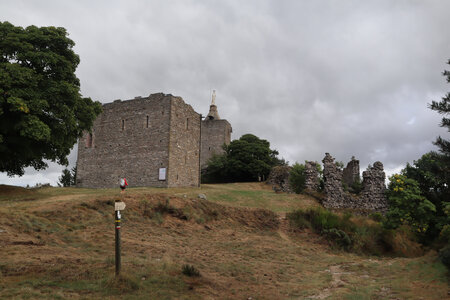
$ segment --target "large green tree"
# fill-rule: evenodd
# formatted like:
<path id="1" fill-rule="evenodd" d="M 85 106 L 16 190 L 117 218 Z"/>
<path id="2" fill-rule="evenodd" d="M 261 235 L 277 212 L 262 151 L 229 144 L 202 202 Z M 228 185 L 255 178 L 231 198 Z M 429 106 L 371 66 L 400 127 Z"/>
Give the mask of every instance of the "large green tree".
<path id="1" fill-rule="evenodd" d="M 435 152 L 432 151 L 423 155 L 420 159 L 414 161 L 412 165 L 408 163 L 405 169 L 403 169 L 401 173 L 407 177 L 416 181 L 420 189 L 422 195 L 432 203 L 435 207 L 436 211 L 430 220 L 429 227 L 427 234 L 429 239 L 431 240 L 438 236 L 445 225 L 448 224 L 448 217 L 445 211 L 447 205 L 450 204 L 450 188 L 448 184 L 450 180 L 449 172 L 446 172 L 446 166 L 445 164 L 446 158 L 444 154 Z"/>
<path id="2" fill-rule="evenodd" d="M 239 140 L 234 140 L 228 145 L 224 145 L 225 155 L 215 156 L 208 162 L 208 166 L 204 172 L 203 177 L 203 182 L 241 182 L 256 181 L 260 178 L 267 178 L 272 167 L 276 165 L 284 164 L 284 160 L 277 159 L 278 151 L 270 149 L 270 144 L 267 140 L 261 139 L 252 134 L 245 134 Z"/>
<path id="3" fill-rule="evenodd" d="M 450 118 L 446 117 L 450 114 L 450 93 L 448 93 L 439 101 L 433 101 L 429 106 L 432 110 L 436 111 L 443 116 L 440 126 L 442 127 L 446 127 L 450 133 Z M 450 141 L 445 139 L 439 136 L 435 142 L 435 143 L 440 149 L 441 152 L 450 157 Z M 444 70 L 443 74 L 446 78 L 447 82 L 450 83 L 450 71 Z M 447 63 L 450 65 L 450 58 Z"/>
<path id="4" fill-rule="evenodd" d="M 68 38 L 68 34 L 64 28 L 30 26 L 26 28 L 18 27 L 6 22 L 0 22 L 0 172 L 6 172 L 10 175 L 23 175 L 25 167 L 31 166 L 38 170 L 46 168 L 45 160 L 55 161 L 60 164 L 67 165 L 67 156 L 75 143 L 85 130 L 90 130 L 95 118 L 101 111 L 101 106 L 99 102 L 94 102 L 89 98 L 83 98 L 80 93 L 80 82 L 74 73 L 80 61 L 78 56 L 73 52 L 74 42 Z"/>

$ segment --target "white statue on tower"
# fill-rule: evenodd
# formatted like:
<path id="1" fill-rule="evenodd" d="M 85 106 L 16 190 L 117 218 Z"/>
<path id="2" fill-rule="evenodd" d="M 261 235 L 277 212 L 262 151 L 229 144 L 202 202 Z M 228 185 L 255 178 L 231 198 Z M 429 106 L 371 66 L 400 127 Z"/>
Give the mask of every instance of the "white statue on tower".
<path id="1" fill-rule="evenodd" d="M 215 105 L 216 92 L 215 94 L 215 92 L 217 91 L 213 90 L 212 95 L 212 100 L 211 105 Z"/>

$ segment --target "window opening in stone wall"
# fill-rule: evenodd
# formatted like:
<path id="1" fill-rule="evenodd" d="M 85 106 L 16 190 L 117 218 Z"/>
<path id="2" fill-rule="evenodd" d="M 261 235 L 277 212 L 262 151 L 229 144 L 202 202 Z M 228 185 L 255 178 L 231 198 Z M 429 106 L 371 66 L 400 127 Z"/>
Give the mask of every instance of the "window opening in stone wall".
<path id="1" fill-rule="evenodd" d="M 184 159 L 184 164 L 188 163 L 187 162 L 187 156 L 185 154 Z"/>
<path id="2" fill-rule="evenodd" d="M 211 147 L 208 147 L 208 150 L 211 151 Z"/>
<path id="3" fill-rule="evenodd" d="M 93 138 L 92 133 L 88 133 L 86 139 L 86 147 L 88 148 L 92 148 L 92 142 Z"/>
<path id="4" fill-rule="evenodd" d="M 186 121 L 186 130 L 190 129 L 189 128 L 189 118 L 187 118 Z"/>
<path id="5" fill-rule="evenodd" d="M 122 119 L 122 123 L 121 130 L 124 131 L 125 124 L 125 120 Z"/>
<path id="6" fill-rule="evenodd" d="M 150 127 L 149 126 L 149 117 L 147 114 L 146 121 L 146 128 Z"/>

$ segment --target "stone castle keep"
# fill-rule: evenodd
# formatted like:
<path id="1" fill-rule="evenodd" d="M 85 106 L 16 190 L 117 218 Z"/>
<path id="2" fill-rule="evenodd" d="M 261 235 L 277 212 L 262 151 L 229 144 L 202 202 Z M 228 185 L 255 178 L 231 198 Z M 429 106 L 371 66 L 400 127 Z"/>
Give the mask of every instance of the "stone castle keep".
<path id="1" fill-rule="evenodd" d="M 81 187 L 98 188 L 117 187 L 119 178 L 126 177 L 131 186 L 177 187 L 186 186 L 199 186 L 201 169 L 212 155 L 223 153 L 222 145 L 230 143 L 232 128 L 228 121 L 220 119 L 215 102 L 215 92 L 213 95 L 209 113 L 205 119 L 189 105 L 180 97 L 158 93 L 145 97 L 137 97 L 133 99 L 124 101 L 118 100 L 103 105 L 103 111 L 96 119 L 91 133 L 87 133 L 79 140 L 78 147 L 77 176 L 77 186 Z"/>

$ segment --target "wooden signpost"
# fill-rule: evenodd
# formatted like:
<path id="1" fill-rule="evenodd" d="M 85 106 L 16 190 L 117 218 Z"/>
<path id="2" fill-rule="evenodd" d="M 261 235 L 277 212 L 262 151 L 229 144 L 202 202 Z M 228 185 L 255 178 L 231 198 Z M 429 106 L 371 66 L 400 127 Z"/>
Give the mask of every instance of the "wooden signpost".
<path id="1" fill-rule="evenodd" d="M 121 202 L 115 202 L 115 256 L 116 276 L 120 274 L 121 264 L 120 234 L 121 222 L 121 210 L 124 210 L 126 206 L 124 202 L 120 201 Z"/>

